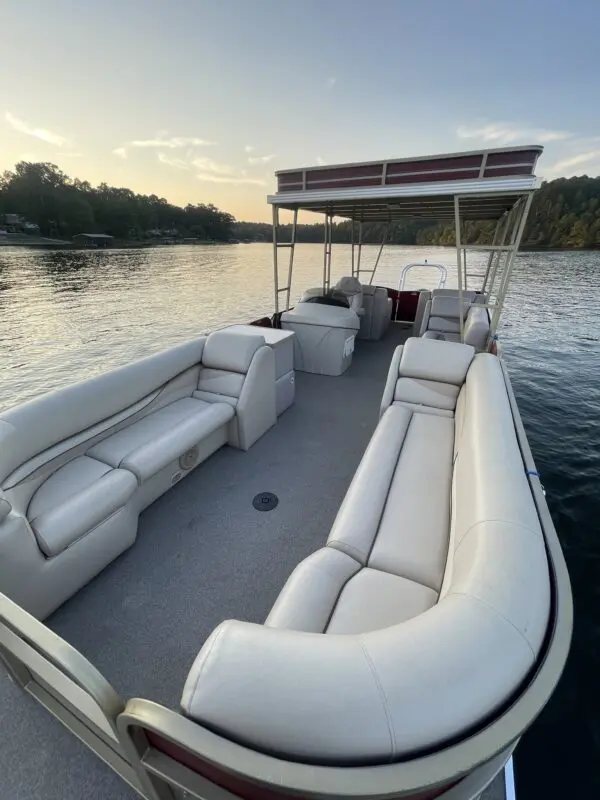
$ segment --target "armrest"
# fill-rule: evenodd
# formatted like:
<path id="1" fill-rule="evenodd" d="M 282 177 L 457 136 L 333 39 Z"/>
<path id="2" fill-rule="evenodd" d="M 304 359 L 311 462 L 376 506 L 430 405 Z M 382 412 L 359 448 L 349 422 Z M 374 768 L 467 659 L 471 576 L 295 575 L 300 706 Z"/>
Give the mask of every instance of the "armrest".
<path id="1" fill-rule="evenodd" d="M 356 765 L 374 763 L 381 764 L 463 734 L 499 707 L 515 691 L 535 661 L 533 652 L 518 630 L 490 608 L 467 595 L 451 595 L 421 615 L 398 625 L 359 635 L 328 635 L 278 629 L 232 620 L 222 623 L 207 640 L 188 675 L 181 702 L 183 713 L 233 741 L 276 756 L 314 764 Z"/>
<path id="2" fill-rule="evenodd" d="M 237 403 L 235 416 L 230 425 L 230 433 L 229 444 L 241 449 L 246 450 L 271 427 L 276 423 L 275 357 L 273 349 L 265 345 L 259 348 L 254 355 L 244 381 L 240 396 Z"/>

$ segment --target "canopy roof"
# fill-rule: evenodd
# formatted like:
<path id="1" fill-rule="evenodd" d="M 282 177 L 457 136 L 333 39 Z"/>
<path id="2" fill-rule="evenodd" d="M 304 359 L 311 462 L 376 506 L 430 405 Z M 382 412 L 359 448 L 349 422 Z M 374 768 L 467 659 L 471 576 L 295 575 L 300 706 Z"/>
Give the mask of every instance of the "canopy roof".
<path id="1" fill-rule="evenodd" d="M 300 168 L 276 172 L 278 192 L 267 197 L 270 204 L 289 210 L 299 209 L 362 221 L 392 221 L 405 218 L 454 219 L 454 197 L 460 197 L 460 218 L 472 220 L 491 220 L 500 218 L 522 196 L 538 188 L 540 183 L 534 172 L 536 161 L 544 149 L 540 145 L 523 146 L 403 159 Z"/>

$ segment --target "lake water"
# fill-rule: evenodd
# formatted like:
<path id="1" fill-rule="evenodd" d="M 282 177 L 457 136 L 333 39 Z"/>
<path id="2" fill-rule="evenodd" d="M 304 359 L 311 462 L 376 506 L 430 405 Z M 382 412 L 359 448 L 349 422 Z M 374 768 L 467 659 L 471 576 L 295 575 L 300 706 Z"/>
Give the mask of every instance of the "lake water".
<path id="1" fill-rule="evenodd" d="M 521 253 L 516 264 L 500 336 L 530 442 L 547 491 L 549 505 L 564 548 L 574 588 L 576 625 L 569 665 L 554 698 L 519 746 L 515 767 L 519 800 L 539 798 L 600 797 L 600 327 L 600 252 L 558 253 Z M 0 247 L 0 409 L 165 348 L 218 325 L 256 318 L 273 311 L 271 245 L 258 245 L 169 247 L 139 250 L 77 251 L 36 251 Z M 397 286 L 399 266 L 426 258 L 453 266 L 454 250 L 444 248 L 387 247 L 375 282 Z M 293 301 L 304 288 L 320 284 L 322 248 L 318 245 L 297 246 Z M 349 247 L 335 246 L 333 276 L 348 273 Z M 410 287 L 436 285 L 431 274 L 419 272 Z M 480 252 L 470 254 L 470 272 L 480 271 L 485 256 Z M 364 266 L 374 262 L 376 247 L 364 249 Z M 451 268 L 447 286 L 456 284 Z"/>

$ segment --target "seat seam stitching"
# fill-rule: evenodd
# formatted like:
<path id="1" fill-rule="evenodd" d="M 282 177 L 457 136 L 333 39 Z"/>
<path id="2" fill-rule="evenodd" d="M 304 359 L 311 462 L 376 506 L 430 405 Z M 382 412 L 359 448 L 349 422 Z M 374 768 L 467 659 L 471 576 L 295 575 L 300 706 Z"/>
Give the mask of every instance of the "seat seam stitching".
<path id="1" fill-rule="evenodd" d="M 389 734 L 391 747 L 390 762 L 393 761 L 396 755 L 395 734 L 392 717 L 389 708 L 388 700 L 378 674 L 374 663 L 371 657 L 361 639 L 359 637 L 358 643 L 366 660 L 378 691 L 382 704 Z"/>
<path id="2" fill-rule="evenodd" d="M 341 545 L 349 550 L 354 551 L 358 557 L 360 555 L 360 560 L 356 559 L 361 567 L 366 566 L 361 562 L 365 557 L 365 553 L 362 552 L 356 547 L 354 545 L 348 544 L 339 539 L 336 538 L 332 539 L 328 539 L 326 546 L 330 546 L 334 543 Z M 340 548 L 335 547 L 334 549 L 347 555 L 351 558 L 355 558 L 349 553 L 345 553 L 345 551 Z"/>
<path id="3" fill-rule="evenodd" d="M 462 596 L 473 600 L 492 611 L 499 617 L 513 628 L 519 635 L 522 640 L 523 640 L 530 651 L 534 660 L 536 659 L 536 655 L 531 645 L 522 632 L 517 628 L 515 624 L 504 615 L 496 608 L 480 598 L 476 596 L 463 592 L 450 591 L 446 596 Z"/>
<path id="4" fill-rule="evenodd" d="M 434 587 L 428 585 L 419 580 L 415 580 L 404 575 L 399 575 L 393 572 L 378 567 L 368 566 L 362 567 L 365 569 L 370 569 L 373 571 L 380 572 L 383 574 L 389 575 L 393 577 L 397 577 L 415 584 L 423 587 L 429 589 L 439 595 L 439 590 Z"/>
<path id="5" fill-rule="evenodd" d="M 463 535 L 457 547 L 455 548 L 454 555 L 456 554 L 472 530 L 479 525 L 491 523 L 502 523 L 514 526 L 533 535 L 537 538 L 540 538 L 540 534 L 538 533 L 530 527 L 521 523 L 501 518 L 480 520 L 471 524 L 467 530 Z M 544 538 L 542 533 L 541 538 Z"/>

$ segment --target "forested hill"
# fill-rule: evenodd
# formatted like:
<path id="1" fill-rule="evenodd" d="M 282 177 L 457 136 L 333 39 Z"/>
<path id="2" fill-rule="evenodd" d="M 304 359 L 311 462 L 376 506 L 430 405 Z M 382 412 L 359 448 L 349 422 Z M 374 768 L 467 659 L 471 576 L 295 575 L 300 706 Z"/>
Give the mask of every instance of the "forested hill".
<path id="1" fill-rule="evenodd" d="M 561 178 L 545 183 L 534 197 L 522 245 L 526 247 L 567 249 L 582 248 L 600 248 L 600 178 L 583 177 Z M 419 220 L 403 222 L 393 226 L 390 232 L 390 242 L 400 244 L 424 244 L 447 245 L 454 244 L 454 225 L 442 226 Z M 266 240 L 270 237 L 270 225 L 256 223 L 235 223 L 236 235 L 240 238 L 252 238 L 257 236 Z M 494 223 L 474 223 L 468 225 L 467 235 L 469 243 L 490 243 Z M 323 226 L 316 224 L 299 226 L 296 238 L 300 241 L 323 241 Z M 365 226 L 364 237 L 365 242 L 380 242 L 385 228 L 382 224 Z M 346 222 L 335 225 L 333 235 L 336 242 L 350 242 L 350 226 Z"/>
<path id="2" fill-rule="evenodd" d="M 226 241 L 233 237 L 244 240 L 271 241 L 271 225 L 263 223 L 235 222 L 232 215 L 209 204 L 189 204 L 183 208 L 155 195 L 139 195 L 128 189 L 112 187 L 104 183 L 94 188 L 88 182 L 70 178 L 53 164 L 20 162 L 13 170 L 0 175 L 0 229 L 7 221 L 7 215 L 16 215 L 37 226 L 42 235 L 57 238 L 69 238 L 78 233 L 105 233 L 120 239 L 143 239 L 149 234 Z M 533 248 L 600 248 L 600 179 L 585 176 L 546 182 L 535 195 L 522 245 Z M 454 226 L 442 226 L 421 220 L 407 220 L 392 226 L 389 242 L 400 244 L 454 244 Z M 298 226 L 297 241 L 318 242 L 323 241 L 323 225 L 317 223 Z M 468 225 L 467 235 L 469 243 L 486 243 L 490 241 L 491 223 Z M 373 224 L 365 227 L 364 242 L 381 242 L 385 225 Z M 334 226 L 333 241 L 350 242 L 350 224 L 342 222 Z M 290 226 L 282 226 L 282 235 L 290 235 Z"/>
<path id="3" fill-rule="evenodd" d="M 21 162 L 13 170 L 0 175 L 0 229 L 8 225 L 13 216 L 18 216 L 38 227 L 40 233 L 48 237 L 66 239 L 81 233 L 104 233 L 121 240 L 140 240 L 150 236 L 191 237 L 204 240 L 227 241 L 232 236 L 233 216 L 220 210 L 211 204 L 189 204 L 183 208 L 155 195 L 139 195 L 129 189 L 108 186 L 105 182 L 94 188 L 88 182 L 70 178 L 53 164 Z"/>
<path id="4" fill-rule="evenodd" d="M 561 178 L 543 184 L 540 190 L 535 194 L 523 238 L 522 246 L 533 248 L 554 248 L 561 249 L 600 248 L 600 178 L 583 177 Z M 435 226 L 419 233 L 416 240 L 420 244 L 454 244 L 454 226 Z M 492 224 L 471 224 L 468 234 L 470 243 L 489 243 Z"/>

